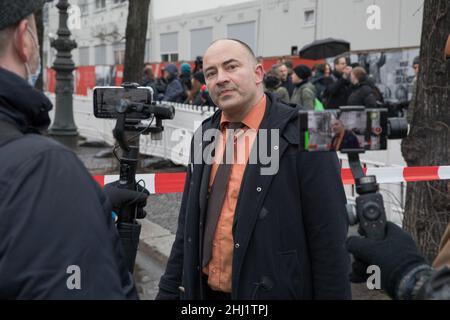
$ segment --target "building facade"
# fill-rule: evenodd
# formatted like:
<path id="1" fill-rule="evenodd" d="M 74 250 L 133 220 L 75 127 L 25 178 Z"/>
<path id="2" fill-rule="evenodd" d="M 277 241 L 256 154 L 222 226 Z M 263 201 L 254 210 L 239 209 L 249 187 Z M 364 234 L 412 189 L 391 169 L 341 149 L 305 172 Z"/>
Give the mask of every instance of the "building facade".
<path id="1" fill-rule="evenodd" d="M 219 6 L 205 10 L 200 1 L 193 0 L 183 2 L 184 7 L 176 9 L 179 1 L 171 0 L 153 0 L 150 7 L 145 60 L 149 62 L 191 60 L 202 54 L 212 40 L 227 37 L 237 38 L 248 43 L 258 56 L 268 57 L 289 55 L 294 54 L 306 44 L 318 39 L 330 37 L 343 39 L 350 42 L 352 51 L 383 50 L 397 48 L 412 48 L 420 46 L 420 40 L 423 10 L 421 0 L 267 0 L 244 1 L 233 0 L 231 5 L 226 5 L 227 1 L 218 2 Z M 122 63 L 125 49 L 125 30 L 128 11 L 126 0 L 72 0 L 71 18 L 69 20 L 74 38 L 79 47 L 72 52 L 77 65 L 110 65 Z M 46 5 L 46 34 L 50 37 L 55 37 L 58 24 L 58 11 L 54 3 Z M 44 49 L 47 65 L 50 66 L 54 56 L 47 39 Z M 170 17 L 171 7 L 177 15 Z"/>

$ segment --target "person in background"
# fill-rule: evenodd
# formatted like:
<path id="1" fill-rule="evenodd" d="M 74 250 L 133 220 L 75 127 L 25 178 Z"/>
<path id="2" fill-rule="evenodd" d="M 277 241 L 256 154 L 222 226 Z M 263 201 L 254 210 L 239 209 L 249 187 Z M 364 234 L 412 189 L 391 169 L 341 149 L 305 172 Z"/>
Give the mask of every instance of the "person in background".
<path id="1" fill-rule="evenodd" d="M 328 85 L 330 85 L 333 81 L 330 76 L 331 72 L 331 67 L 327 64 L 318 64 L 316 65 L 315 66 L 316 70 L 314 75 L 313 75 L 311 79 L 311 83 L 315 86 L 316 90 L 316 95 L 318 99 L 322 102 L 323 100 L 323 94 Z"/>
<path id="2" fill-rule="evenodd" d="M 178 76 L 178 70 L 175 64 L 170 64 L 165 67 L 164 73 L 164 77 L 168 84 L 162 101 L 173 102 L 184 102 L 187 96 L 184 88 Z"/>
<path id="3" fill-rule="evenodd" d="M 285 87 L 284 88 L 281 84 L 281 80 L 278 74 L 272 71 L 271 71 L 266 74 L 264 78 L 264 82 L 265 90 L 274 94 L 282 101 L 286 103 L 289 103 L 289 94 Z"/>
<path id="4" fill-rule="evenodd" d="M 289 75 L 289 71 L 287 67 L 284 63 L 280 63 L 282 64 L 275 65 L 273 68 L 278 74 L 281 80 L 281 84 L 288 92 L 290 97 L 292 96 L 294 89 L 294 85 L 293 85 L 291 77 Z"/>
<path id="5" fill-rule="evenodd" d="M 205 83 L 205 78 L 203 72 L 198 72 L 193 75 L 192 80 L 192 88 L 189 94 L 188 101 L 187 99 L 186 103 L 194 105 L 203 106 L 215 106 L 209 95 L 209 93 Z"/>
<path id="6" fill-rule="evenodd" d="M 374 93 L 372 86 L 368 83 L 366 71 L 361 67 L 357 67 L 351 70 L 351 81 L 352 85 L 351 89 L 351 93 L 348 99 L 347 105 L 352 106 L 363 106 L 367 108 L 378 108 L 377 99 Z"/>
<path id="7" fill-rule="evenodd" d="M 412 85 L 412 97 L 408 107 L 406 119 L 407 119 L 408 124 L 411 124 L 413 119 L 414 110 L 416 106 L 417 83 L 417 81 L 419 72 L 420 58 L 418 55 L 417 57 L 415 57 L 412 64 L 412 69 L 413 67 L 415 77 L 414 78 Z"/>
<path id="8" fill-rule="evenodd" d="M 180 69 L 180 79 L 182 83 L 185 88 L 186 92 L 190 90 L 191 90 L 192 84 L 192 80 L 191 67 L 189 63 L 182 63 Z"/>
<path id="9" fill-rule="evenodd" d="M 153 91 L 153 96 L 156 97 L 158 96 L 157 84 L 156 81 L 151 64 L 146 64 L 143 71 L 143 80 L 140 86 L 151 87 Z"/>
<path id="10" fill-rule="evenodd" d="M 347 104 L 348 98 L 351 92 L 350 73 L 352 69 L 351 67 L 347 65 L 347 58 L 344 56 L 340 56 L 334 59 L 334 70 L 331 76 L 332 81 L 327 87 L 324 91 L 322 99 L 326 109 L 336 109 Z"/>
<path id="11" fill-rule="evenodd" d="M 162 66 L 160 71 L 160 75 L 157 79 L 155 85 L 156 91 L 157 89 L 157 93 L 156 97 L 158 97 L 157 100 L 162 100 L 168 84 L 166 79 L 164 77 L 164 72 L 165 68 L 166 67 Z"/>
<path id="12" fill-rule="evenodd" d="M 203 58 L 201 56 L 197 56 L 195 61 L 194 63 L 194 67 L 193 74 L 197 73 L 198 72 L 202 72 L 203 70 Z"/>
<path id="13" fill-rule="evenodd" d="M 316 88 L 309 80 L 312 74 L 311 70 L 308 66 L 304 65 L 300 65 L 293 68 L 294 72 L 292 75 L 292 82 L 294 85 L 294 91 L 290 99 L 290 103 L 296 104 L 308 110 L 314 110 L 315 105 L 316 93 Z"/>

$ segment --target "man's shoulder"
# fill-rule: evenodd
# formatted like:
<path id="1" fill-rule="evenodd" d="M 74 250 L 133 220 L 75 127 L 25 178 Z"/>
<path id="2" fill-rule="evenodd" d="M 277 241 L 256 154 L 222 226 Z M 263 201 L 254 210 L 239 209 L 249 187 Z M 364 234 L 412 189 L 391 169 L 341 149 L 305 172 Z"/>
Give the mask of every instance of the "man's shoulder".
<path id="1" fill-rule="evenodd" d="M 59 143 L 49 138 L 35 134 L 25 134 L 24 136 L 12 141 L 1 148 L 0 149 L 0 156 L 4 165 L 3 167 L 16 167 L 20 166 L 26 162 L 40 159 L 43 158 L 54 157 L 54 153 L 64 154 L 64 157 L 71 158 L 76 158 L 72 151 L 68 149 Z"/>

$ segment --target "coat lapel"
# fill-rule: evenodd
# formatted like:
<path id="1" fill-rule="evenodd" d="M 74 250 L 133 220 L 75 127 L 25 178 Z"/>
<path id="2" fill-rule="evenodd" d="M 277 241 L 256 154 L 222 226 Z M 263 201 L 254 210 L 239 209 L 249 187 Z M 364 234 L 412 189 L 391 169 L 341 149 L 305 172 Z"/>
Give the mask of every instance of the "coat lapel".
<path id="1" fill-rule="evenodd" d="M 247 164 L 242 183 L 235 213 L 235 218 L 234 239 L 235 245 L 239 244 L 239 247 L 234 250 L 233 263 L 233 281 L 232 285 L 234 293 L 237 291 L 239 275 L 254 227 L 271 183 L 275 175 L 261 175 L 261 169 L 265 167 L 261 164 L 259 154 L 257 164 Z M 294 108 L 291 111 L 280 114 L 276 104 L 271 105 L 274 100 L 273 96 L 268 96 L 265 116 L 260 126 L 260 130 L 265 128 L 272 139 L 271 129 L 279 129 L 279 143 L 271 147 L 270 138 L 265 141 L 268 149 L 272 155 L 274 151 L 269 149 L 277 148 L 279 152 L 279 165 L 283 155 L 290 143 L 284 137 L 282 133 L 286 125 L 296 112 Z M 260 139 L 259 133 L 253 145 L 252 152 L 256 151 L 256 147 L 263 143 Z"/>

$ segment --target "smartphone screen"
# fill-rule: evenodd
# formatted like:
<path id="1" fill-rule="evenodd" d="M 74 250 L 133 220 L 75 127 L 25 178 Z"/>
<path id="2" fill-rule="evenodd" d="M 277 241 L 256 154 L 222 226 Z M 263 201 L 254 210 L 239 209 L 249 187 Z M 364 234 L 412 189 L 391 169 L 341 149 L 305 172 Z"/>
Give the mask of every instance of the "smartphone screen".
<path id="1" fill-rule="evenodd" d="M 344 110 L 306 111 L 299 111 L 300 134 L 301 140 L 300 147 L 302 151 L 339 151 L 343 152 L 373 150 L 385 150 L 387 147 L 387 109 L 364 109 L 356 110 L 352 108 Z"/>
<path id="2" fill-rule="evenodd" d="M 125 99 L 131 102 L 147 104 L 151 104 L 153 92 L 151 88 L 147 87 L 130 88 L 118 87 L 95 87 L 93 96 L 94 112 L 95 117 L 100 118 L 117 118 L 118 114 L 117 108 L 120 104 L 121 99 Z M 142 112 L 127 112 L 127 119 L 132 120 L 138 120 L 149 119 L 152 114 L 144 109 Z"/>

